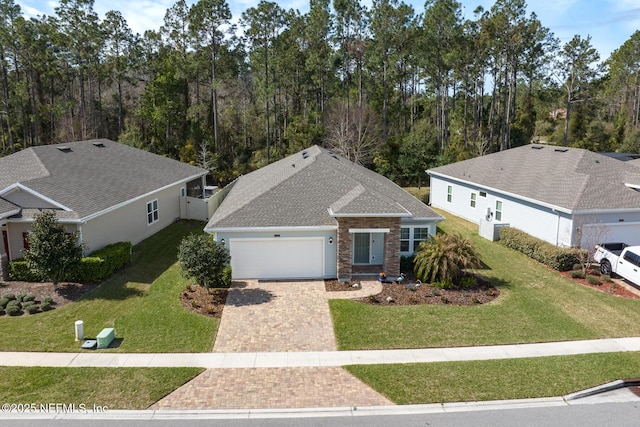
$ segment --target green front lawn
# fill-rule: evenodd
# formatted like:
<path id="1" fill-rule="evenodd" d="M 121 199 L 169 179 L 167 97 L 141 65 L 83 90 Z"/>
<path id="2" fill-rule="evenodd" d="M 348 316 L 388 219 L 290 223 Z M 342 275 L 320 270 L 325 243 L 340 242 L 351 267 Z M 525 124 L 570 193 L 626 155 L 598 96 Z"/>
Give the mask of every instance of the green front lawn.
<path id="1" fill-rule="evenodd" d="M 346 367 L 349 371 L 376 390 L 397 404 L 415 404 L 533 398 L 561 396 L 619 379 L 637 378 L 640 371 L 640 352 L 631 352 L 516 359 L 388 365 L 358 365 Z"/>
<path id="2" fill-rule="evenodd" d="M 472 240 L 484 266 L 479 273 L 489 278 L 502 294 L 498 299 L 486 305 L 466 307 L 450 306 L 375 306 L 347 300 L 331 300 L 330 304 L 339 350 L 467 346 L 554 341 L 631 336 L 640 336 L 640 300 L 630 300 L 612 296 L 578 285 L 521 254 L 479 237 L 476 225 L 442 212 L 447 219 L 438 225 L 444 232 L 459 232 Z"/>
<path id="3" fill-rule="evenodd" d="M 16 317 L 0 316 L 0 351 L 78 351 L 80 343 L 75 342 L 74 324 L 76 320 L 83 320 L 85 337 L 95 337 L 104 327 L 115 327 L 117 339 L 122 339 L 119 347 L 105 350 L 111 352 L 206 352 L 212 349 L 219 320 L 198 315 L 187 311 L 180 305 L 179 295 L 189 281 L 181 277 L 176 259 L 177 247 L 182 238 L 189 234 L 202 232 L 203 224 L 194 222 L 179 222 L 172 225 L 137 245 L 133 249 L 131 265 L 119 272 L 79 300 L 49 312 L 28 316 Z"/>
<path id="4" fill-rule="evenodd" d="M 88 412 L 92 412 L 95 404 L 102 408 L 107 407 L 106 411 L 116 409 L 145 409 L 190 380 L 204 370 L 197 368 L 59 368 L 37 367 L 0 367 L 0 401 L 4 404 L 35 404 L 38 411 L 40 404 L 49 405 L 55 410 L 55 404 L 74 405 L 77 413 L 84 406 Z"/>

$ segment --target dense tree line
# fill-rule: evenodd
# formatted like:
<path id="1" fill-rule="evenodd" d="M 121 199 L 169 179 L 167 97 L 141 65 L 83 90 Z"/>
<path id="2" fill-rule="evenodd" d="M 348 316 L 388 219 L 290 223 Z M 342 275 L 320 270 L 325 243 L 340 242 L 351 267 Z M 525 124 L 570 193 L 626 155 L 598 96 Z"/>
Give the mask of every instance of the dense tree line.
<path id="1" fill-rule="evenodd" d="M 192 5 L 180 0 L 167 10 L 159 29 L 135 35 L 119 11 L 110 11 L 101 19 L 93 9 L 93 0 L 61 0 L 53 15 L 26 19 L 13 0 L 0 0 L 0 135 L 3 155 L 29 146 L 104 137 L 210 168 L 221 183 L 310 145 L 323 144 L 400 182 L 419 182 L 425 168 L 538 140 L 605 151 L 640 152 L 640 32 L 636 33 L 603 63 L 588 36 L 577 35 L 563 46 L 533 13 L 527 16 L 525 0 L 497 0 L 490 10 L 476 9 L 472 18 L 462 18 L 461 5 L 454 0 L 427 0 L 421 13 L 399 0 L 374 0 L 369 9 L 356 0 L 310 0 L 308 13 L 284 9 L 274 2 L 264 1 L 233 18 L 226 0 L 200 0 Z"/>

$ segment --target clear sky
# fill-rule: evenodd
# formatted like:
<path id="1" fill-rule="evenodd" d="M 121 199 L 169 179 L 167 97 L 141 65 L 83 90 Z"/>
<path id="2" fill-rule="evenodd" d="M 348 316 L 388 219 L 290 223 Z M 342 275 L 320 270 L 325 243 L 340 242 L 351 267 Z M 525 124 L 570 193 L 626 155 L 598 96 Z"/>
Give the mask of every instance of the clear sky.
<path id="1" fill-rule="evenodd" d="M 592 45 L 597 48 L 603 60 L 608 58 L 611 53 L 629 38 L 636 30 L 640 30 L 640 0 L 527 0 L 528 11 L 536 13 L 544 26 L 548 27 L 563 44 L 570 40 L 576 33 L 586 38 L 589 34 L 592 38 Z M 174 4 L 175 0 L 95 0 L 94 9 L 102 18 L 108 10 L 120 10 L 134 32 L 142 33 L 148 29 L 160 29 L 166 10 Z M 57 0 L 16 0 L 26 16 L 53 15 Z M 465 18 L 474 18 L 473 12 L 478 5 L 488 10 L 495 2 L 494 0 L 458 0 L 463 4 Z M 259 0 L 228 0 L 235 22 L 243 11 L 256 5 Z M 274 0 L 286 9 L 295 8 L 305 13 L 308 9 L 309 0 Z M 403 0 L 413 5 L 417 13 L 424 11 L 424 0 Z M 370 6 L 372 0 L 362 0 L 362 4 Z M 195 0 L 187 0 L 191 5 Z"/>

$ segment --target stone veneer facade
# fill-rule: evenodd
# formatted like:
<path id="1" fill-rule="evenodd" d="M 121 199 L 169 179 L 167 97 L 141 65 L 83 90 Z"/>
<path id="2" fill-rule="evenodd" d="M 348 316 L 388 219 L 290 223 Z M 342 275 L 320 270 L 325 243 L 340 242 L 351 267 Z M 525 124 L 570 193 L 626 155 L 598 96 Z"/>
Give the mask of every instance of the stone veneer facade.
<path id="1" fill-rule="evenodd" d="M 390 229 L 390 233 L 385 233 L 384 250 L 384 258 L 383 271 L 390 277 L 397 277 L 400 273 L 400 236 L 401 220 L 397 217 L 337 217 L 338 224 L 337 243 L 337 256 L 338 260 L 337 271 L 337 276 L 340 281 L 350 281 L 352 274 L 352 234 L 348 231 L 352 229 Z"/>

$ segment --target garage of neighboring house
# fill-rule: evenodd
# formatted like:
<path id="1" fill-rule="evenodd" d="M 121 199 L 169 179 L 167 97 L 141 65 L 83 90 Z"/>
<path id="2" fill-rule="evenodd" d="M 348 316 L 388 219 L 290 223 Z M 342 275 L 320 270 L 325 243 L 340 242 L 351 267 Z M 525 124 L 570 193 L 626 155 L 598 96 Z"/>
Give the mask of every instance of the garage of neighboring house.
<path id="1" fill-rule="evenodd" d="M 325 277 L 324 252 L 324 237 L 291 237 L 287 238 L 275 237 L 273 238 L 233 238 L 229 240 L 229 247 L 231 258 L 231 264 L 234 278 L 241 279 L 261 278 L 266 279 L 299 279 Z"/>

